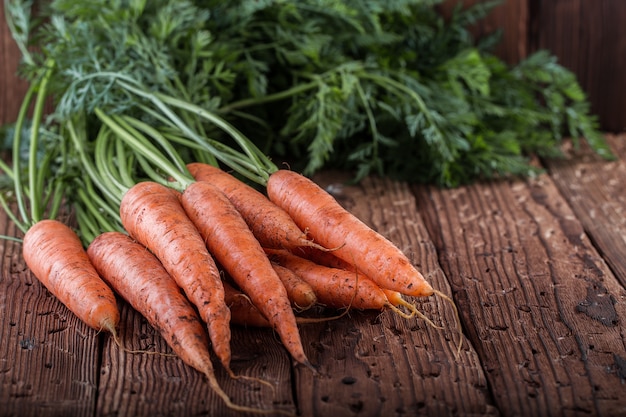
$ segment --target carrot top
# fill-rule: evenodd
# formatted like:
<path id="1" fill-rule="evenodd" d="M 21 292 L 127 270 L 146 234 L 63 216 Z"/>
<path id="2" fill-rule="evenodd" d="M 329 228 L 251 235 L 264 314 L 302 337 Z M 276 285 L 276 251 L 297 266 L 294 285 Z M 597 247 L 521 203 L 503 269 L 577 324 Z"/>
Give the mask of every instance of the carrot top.
<path id="1" fill-rule="evenodd" d="M 9 205 L 7 193 L 0 193 L 0 203 L 7 214 L 24 234 L 32 225 L 45 218 L 53 219 L 58 216 L 69 187 L 68 161 L 70 157 L 68 148 L 57 142 L 57 138 L 42 134 L 44 118 L 44 106 L 47 98 L 49 81 L 53 72 L 54 62 L 48 61 L 41 70 L 39 84 L 30 85 L 22 102 L 15 125 L 12 143 L 12 167 L 0 159 L 0 168 L 12 182 L 12 191 L 17 205 L 18 215 L 14 214 Z M 32 104 L 33 108 L 30 125 L 28 123 L 28 113 Z M 24 131 L 28 132 L 28 142 L 24 142 Z M 1 236 L 8 239 L 16 239 L 8 236 Z"/>

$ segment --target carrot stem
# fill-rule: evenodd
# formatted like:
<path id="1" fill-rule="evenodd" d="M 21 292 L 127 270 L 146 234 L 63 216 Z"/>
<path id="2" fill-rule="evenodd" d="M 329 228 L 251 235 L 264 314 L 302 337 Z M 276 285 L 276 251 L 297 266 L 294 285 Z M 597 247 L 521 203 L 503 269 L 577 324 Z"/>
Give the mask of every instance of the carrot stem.
<path id="1" fill-rule="evenodd" d="M 14 184 L 14 188 L 19 214 L 22 220 L 16 219 L 16 224 L 24 233 L 28 228 L 28 217 L 27 206 L 24 195 L 24 187 L 22 182 L 21 169 L 21 156 L 22 132 L 25 119 L 36 90 L 37 84 L 31 84 L 27 90 L 23 101 L 19 110 L 14 133 L 12 155 L 13 169 L 6 171 L 12 173 Z"/>
<path id="2" fill-rule="evenodd" d="M 266 155 L 265 155 L 244 135 L 232 125 L 222 118 L 197 105 L 172 97 L 159 93 L 152 93 L 140 88 L 135 84 L 126 80 L 118 79 L 118 83 L 127 90 L 141 97 L 148 99 L 168 117 L 174 125 L 188 137 L 202 145 L 207 143 L 204 138 L 190 128 L 169 106 L 183 110 L 196 115 L 212 123 L 228 134 L 238 145 L 253 164 L 254 170 L 250 172 L 246 170 L 240 171 L 240 168 L 236 166 L 231 167 L 257 183 L 264 185 L 269 177 L 269 173 L 274 172 L 277 168 Z M 216 157 L 220 158 L 223 155 L 219 152 L 215 152 Z"/>
<path id="3" fill-rule="evenodd" d="M 231 103 L 220 108 L 219 113 L 224 114 L 232 112 L 237 109 L 245 107 L 255 106 L 285 99 L 315 88 L 320 84 L 315 81 L 298 85 L 297 86 L 277 93 L 265 95 L 264 97 L 258 98 L 250 98 Z"/>
<path id="4" fill-rule="evenodd" d="M 37 185 L 41 185 L 42 181 L 38 181 L 37 175 L 33 174 L 39 172 L 43 174 L 43 171 L 38 171 L 38 145 L 39 131 L 43 114 L 43 110 L 47 96 L 47 88 L 49 80 L 52 74 L 53 62 L 51 61 L 45 64 L 46 70 L 38 87 L 38 91 L 35 100 L 35 105 L 33 111 L 32 122 L 30 136 L 29 159 L 28 170 L 29 168 L 29 187 L 31 196 L 40 196 L 42 191 Z M 39 198 L 30 198 L 31 210 L 31 216 L 30 220 L 34 223 L 42 219 L 43 215 L 42 209 Z"/>
<path id="5" fill-rule="evenodd" d="M 9 206 L 9 205 L 4 195 L 5 194 L 0 193 L 0 204 L 9 218 L 10 218 L 12 222 L 16 224 L 20 229 L 20 230 L 24 230 L 20 227 L 20 219 L 13 212 Z M 7 236 L 3 235 L 2 236 L 3 239 L 7 239 Z"/>
<path id="6" fill-rule="evenodd" d="M 121 168 L 114 169 L 115 165 L 119 166 L 124 164 L 120 156 L 116 162 L 112 150 L 114 144 L 120 141 L 114 141 L 112 133 L 107 126 L 103 126 L 100 130 L 95 142 L 94 159 L 95 166 L 98 171 L 104 173 L 103 177 L 111 184 L 111 188 L 120 192 L 130 187 L 135 181 L 126 182 L 121 175 Z M 120 198 L 116 198 L 114 203 L 119 204 Z"/>
<path id="7" fill-rule="evenodd" d="M 126 148 L 123 142 L 118 140 L 119 141 L 115 141 L 115 153 L 117 157 L 117 164 L 119 175 L 120 180 L 125 184 L 132 184 L 134 181 L 131 174 L 131 168 L 134 160 L 135 160 L 133 152 L 128 153 Z M 111 162 L 113 159 L 113 155 L 109 159 Z"/>
<path id="8" fill-rule="evenodd" d="M 187 187 L 194 180 L 190 175 L 186 176 L 168 159 L 138 131 L 131 126 L 122 118 L 118 116 L 109 116 L 100 109 L 96 107 L 95 112 L 101 121 L 137 152 L 147 157 L 151 162 L 160 167 L 165 173 L 173 178 L 180 184 L 183 189 Z"/>
<path id="9" fill-rule="evenodd" d="M 176 150 L 168 140 L 156 129 L 138 119 L 127 116 L 122 116 L 121 121 L 125 122 L 147 135 L 153 138 L 165 151 L 167 155 L 179 171 L 186 172 L 186 165 Z"/>
<path id="10" fill-rule="evenodd" d="M 107 198 L 119 205 L 119 201 L 121 201 L 122 188 L 113 181 L 113 177 L 97 175 L 94 163 L 88 157 L 83 145 L 85 142 L 84 138 L 79 137 L 72 121 L 68 121 L 67 126 L 70 136 L 82 162 L 82 165 L 88 175 Z M 104 129 L 100 129 L 97 140 L 101 140 L 101 135 L 107 134 Z"/>

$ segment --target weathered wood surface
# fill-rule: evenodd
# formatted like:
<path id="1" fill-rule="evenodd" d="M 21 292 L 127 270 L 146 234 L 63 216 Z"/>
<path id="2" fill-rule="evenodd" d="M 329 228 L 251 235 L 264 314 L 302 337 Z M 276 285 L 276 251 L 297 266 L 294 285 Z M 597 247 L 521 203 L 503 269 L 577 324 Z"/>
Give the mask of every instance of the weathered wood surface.
<path id="1" fill-rule="evenodd" d="M 479 356 L 497 408 L 504 415 L 619 415 L 626 412 L 624 322 L 625 306 L 624 275 L 615 275 L 608 264 L 623 265 L 626 248 L 623 243 L 625 228 L 605 217 L 606 226 L 600 234 L 592 216 L 584 214 L 587 210 L 599 212 L 607 205 L 614 206 L 624 202 L 620 195 L 610 192 L 613 183 L 624 184 L 623 165 L 625 156 L 622 152 L 620 162 L 609 163 L 596 161 L 580 167 L 574 162 L 551 164 L 553 172 L 528 181 L 502 181 L 443 191 L 425 187 L 415 188 L 420 210 L 439 255 L 441 266 L 449 280 L 461 312 L 467 334 Z M 566 174 L 570 171 L 594 171 L 595 181 L 590 188 L 585 176 Z M 605 253 L 595 241 L 613 241 L 621 239 L 622 243 Z M 614 143 L 622 147 L 623 136 Z"/>
<path id="2" fill-rule="evenodd" d="M 233 343 L 235 372 L 275 383 L 275 390 L 250 382 L 230 380 L 217 365 L 219 380 L 236 403 L 297 412 L 304 416 L 401 416 L 412 415 L 499 416 L 614 416 L 626 414 L 626 347 L 625 261 L 626 257 L 623 185 L 626 178 L 626 136 L 609 137 L 620 159 L 609 163 L 588 155 L 548 164 L 549 172 L 529 180 L 494 181 L 448 190 L 370 178 L 358 186 L 342 185 L 343 176 L 329 172 L 317 177 L 347 208 L 401 247 L 439 290 L 455 299 L 462 318 L 464 341 L 458 358 L 454 310 L 440 297 L 416 301 L 421 311 L 446 330 L 436 329 L 417 318 L 408 320 L 389 312 L 353 312 L 339 319 L 300 327 L 306 351 L 319 374 L 293 364 L 271 330 L 234 328 Z M 18 243 L 2 240 L 0 272 L 0 416 L 144 416 L 231 415 L 199 375 L 172 356 L 125 353 L 106 336 L 87 328 L 51 296 L 25 268 Z M 123 312 L 121 332 L 125 348 L 169 352 L 163 341 L 137 313 L 120 300 Z M 0 218 L 0 233 L 20 236 L 3 212 Z"/>
<path id="3" fill-rule="evenodd" d="M 18 114 L 20 103 L 29 85 L 25 81 L 16 76 L 17 72 L 20 54 L 19 50 L 10 33 L 6 20 L 3 2 L 3 7 L 0 7 L 0 125 L 14 121 Z"/>

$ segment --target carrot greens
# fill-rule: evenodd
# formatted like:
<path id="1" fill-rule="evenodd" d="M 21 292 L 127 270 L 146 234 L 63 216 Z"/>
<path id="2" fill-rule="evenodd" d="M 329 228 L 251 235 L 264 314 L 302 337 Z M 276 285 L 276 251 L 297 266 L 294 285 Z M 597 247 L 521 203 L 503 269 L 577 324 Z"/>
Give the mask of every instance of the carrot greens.
<path id="1" fill-rule="evenodd" d="M 53 0 L 38 8 L 34 17 L 28 0 L 10 0 L 5 2 L 12 32 L 24 56 L 21 74 L 35 84 L 41 84 L 39 73 L 45 62 L 55 62 L 49 81 L 49 94 L 54 97 L 53 119 L 60 124 L 79 115 L 85 119 L 86 138 L 102 125 L 102 119 L 95 116 L 96 108 L 108 116 L 125 115 L 155 128 L 185 161 L 200 161 L 229 167 L 248 180 L 262 185 L 275 167 L 266 155 L 289 162 L 292 168 L 310 174 L 328 165 L 353 171 L 356 181 L 371 172 L 409 181 L 454 186 L 479 179 L 507 175 L 529 175 L 537 170 L 528 163 L 528 155 L 559 156 L 559 143 L 566 137 L 585 139 L 599 155 L 612 157 L 574 75 L 563 67 L 546 51 L 540 51 L 511 68 L 489 52 L 497 42 L 497 33 L 477 40 L 467 28 L 488 14 L 500 1 L 482 1 L 470 7 L 458 7 L 447 20 L 437 12 L 438 0 L 359 1 L 347 0 L 338 2 L 306 0 L 296 2 L 243 0 L 230 2 L 212 1 L 136 0 L 128 2 Z"/>

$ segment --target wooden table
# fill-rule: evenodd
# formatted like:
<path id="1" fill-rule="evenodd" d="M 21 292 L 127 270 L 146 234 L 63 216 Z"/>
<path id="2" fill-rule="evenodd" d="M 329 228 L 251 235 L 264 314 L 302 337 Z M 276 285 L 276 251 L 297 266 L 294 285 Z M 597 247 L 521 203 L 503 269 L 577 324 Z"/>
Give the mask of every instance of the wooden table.
<path id="1" fill-rule="evenodd" d="M 444 330 L 427 325 L 423 319 L 404 319 L 391 312 L 354 311 L 339 319 L 300 327 L 307 354 L 320 372 L 316 375 L 303 366 L 294 366 L 271 329 L 233 328 L 234 372 L 274 382 L 275 392 L 260 384 L 232 380 L 217 366 L 220 382 L 236 403 L 300 413 L 304 416 L 614 416 L 626 414 L 626 136 L 608 136 L 620 160 L 608 163 L 588 154 L 544 165 L 548 172 L 532 179 L 489 182 L 447 190 L 368 177 L 360 186 L 341 186 L 342 177 L 329 172 L 317 177 L 348 209 L 391 239 L 405 251 L 436 288 L 453 297 L 461 314 L 464 341 L 458 358 L 454 310 L 439 297 L 415 300 L 420 310 Z M 233 416 L 210 390 L 202 376 L 171 356 L 124 353 L 106 334 L 97 334 L 82 324 L 39 284 L 23 263 L 18 242 L 2 241 L 0 248 L 0 416 Z M 121 301 L 123 343 L 130 348 L 169 352 L 163 341 L 136 312 Z M 18 235 L 18 231 L 2 212 L 0 216 L 0 234 Z"/>

